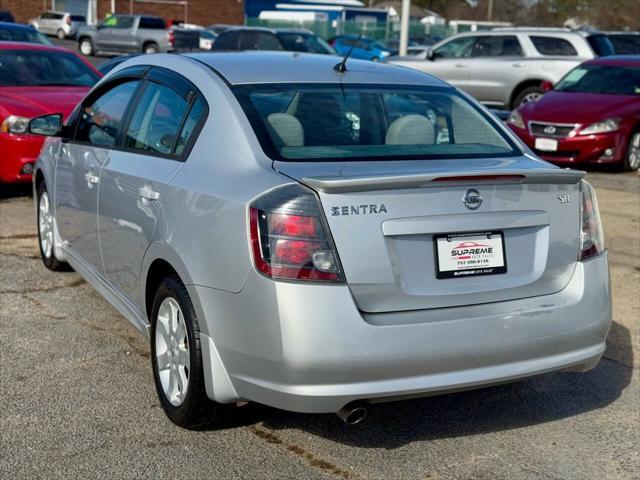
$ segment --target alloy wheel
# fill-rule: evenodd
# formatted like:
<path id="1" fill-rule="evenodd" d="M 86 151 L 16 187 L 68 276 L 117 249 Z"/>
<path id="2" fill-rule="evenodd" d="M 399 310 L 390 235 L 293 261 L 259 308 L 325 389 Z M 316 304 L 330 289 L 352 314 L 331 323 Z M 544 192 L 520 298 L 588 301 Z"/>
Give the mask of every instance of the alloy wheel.
<path id="1" fill-rule="evenodd" d="M 88 40 L 83 40 L 80 44 L 80 50 L 82 54 L 86 56 L 91 55 L 93 48 L 91 44 Z"/>
<path id="2" fill-rule="evenodd" d="M 536 101 L 541 95 L 541 93 L 535 92 L 531 92 L 523 97 L 521 101 L 521 104 L 523 104 Z"/>
<path id="3" fill-rule="evenodd" d="M 637 170 L 640 166 L 640 132 L 633 135 L 629 145 L 628 160 L 629 168 L 632 170 Z"/>
<path id="4" fill-rule="evenodd" d="M 185 398 L 188 388 L 190 372 L 190 356 L 187 329 L 182 311 L 177 301 L 171 297 L 167 297 L 162 302 L 159 308 L 155 331 L 155 348 L 157 371 L 164 394 L 171 404 L 175 406 L 181 405 Z"/>
<path id="5" fill-rule="evenodd" d="M 51 258 L 53 247 L 53 217 L 51 213 L 50 203 L 49 201 L 48 194 L 45 190 L 40 196 L 38 221 L 40 242 L 41 249 L 45 258 Z"/>

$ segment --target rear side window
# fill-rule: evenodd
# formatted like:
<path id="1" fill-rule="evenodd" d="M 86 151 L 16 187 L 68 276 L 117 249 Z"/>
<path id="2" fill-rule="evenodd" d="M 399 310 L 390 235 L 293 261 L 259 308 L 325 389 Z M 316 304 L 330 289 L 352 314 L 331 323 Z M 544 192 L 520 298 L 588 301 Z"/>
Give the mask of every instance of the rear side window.
<path id="1" fill-rule="evenodd" d="M 185 120 L 178 139 L 175 149 L 175 153 L 178 157 L 182 154 L 185 148 L 189 143 L 204 114 L 205 108 L 203 101 L 198 97 L 193 104 L 186 119 Z"/>
<path id="2" fill-rule="evenodd" d="M 640 54 L 640 35 L 631 35 L 610 35 L 609 39 L 613 46 L 616 54 L 635 55 Z"/>
<path id="3" fill-rule="evenodd" d="M 188 109 L 188 102 L 174 90 L 170 88 L 150 81 L 146 87 L 129 125 L 124 146 L 145 152 L 169 155 L 173 153 L 183 119 Z"/>
<path id="4" fill-rule="evenodd" d="M 141 17 L 140 19 L 139 28 L 150 29 L 165 29 L 166 25 L 164 21 L 160 18 L 154 17 Z"/>
<path id="5" fill-rule="evenodd" d="M 84 107 L 76 135 L 76 140 L 82 142 L 87 142 L 99 146 L 115 146 L 119 130 L 128 105 L 140 81 L 135 80 L 126 82 L 118 85 L 105 93 L 91 104 Z"/>
<path id="6" fill-rule="evenodd" d="M 473 57 L 506 57 L 523 56 L 523 52 L 518 39 L 516 36 L 483 36 L 478 38 L 476 42 Z"/>
<path id="7" fill-rule="evenodd" d="M 240 38 L 239 32 L 232 31 L 230 32 L 226 32 L 221 34 L 216 40 L 213 48 L 217 50 L 237 50 L 238 46 L 239 36 Z"/>
<path id="8" fill-rule="evenodd" d="M 463 37 L 457 39 L 451 40 L 435 50 L 434 54 L 436 58 L 467 58 L 471 56 L 476 39 L 476 37 Z"/>
<path id="9" fill-rule="evenodd" d="M 531 40 L 535 48 L 541 55 L 558 56 L 577 56 L 578 54 L 576 50 L 570 42 L 562 38 L 546 36 L 530 36 Z"/>
<path id="10" fill-rule="evenodd" d="M 86 22 L 86 18 L 84 16 L 78 15 L 71 15 L 71 20 L 75 22 Z"/>
<path id="11" fill-rule="evenodd" d="M 239 49 L 244 50 L 281 50 L 283 49 L 282 45 L 276 36 L 270 33 L 262 32 L 244 32 L 241 37 Z"/>

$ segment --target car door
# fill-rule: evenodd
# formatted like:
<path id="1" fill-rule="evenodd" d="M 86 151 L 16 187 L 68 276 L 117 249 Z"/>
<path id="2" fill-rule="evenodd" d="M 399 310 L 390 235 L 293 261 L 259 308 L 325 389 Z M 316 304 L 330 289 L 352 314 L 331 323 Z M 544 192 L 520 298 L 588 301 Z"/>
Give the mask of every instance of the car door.
<path id="1" fill-rule="evenodd" d="M 80 107 L 75 134 L 71 140 L 63 143 L 56 167 L 56 178 L 55 200 L 57 224 L 62 237 L 68 244 L 69 250 L 94 270 L 101 273 L 103 268 L 100 252 L 98 236 L 97 209 L 101 170 L 108 161 L 119 134 L 119 129 L 128 106 L 139 84 L 139 79 L 122 78 L 108 84 L 90 96 Z"/>
<path id="2" fill-rule="evenodd" d="M 465 91 L 468 91 L 470 80 L 470 61 L 476 39 L 476 36 L 465 36 L 452 39 L 445 43 L 434 49 L 431 59 L 422 63 L 424 71 L 441 79 Z"/>
<path id="3" fill-rule="evenodd" d="M 204 116 L 204 101 L 187 80 L 173 73 L 160 69 L 154 69 L 149 73 L 137 102 L 125 123 L 121 141 L 121 148 L 112 153 L 102 169 L 100 191 L 98 201 L 98 224 L 102 255 L 107 279 L 122 295 L 142 309 L 140 294 L 140 272 L 145 252 L 152 240 L 157 224 L 163 217 L 162 201 L 166 185 L 179 170 L 188 153 L 193 131 Z"/>
<path id="4" fill-rule="evenodd" d="M 110 45 L 114 51 L 127 52 L 138 50 L 134 33 L 136 21 L 139 21 L 135 17 L 121 16 L 116 24 L 111 30 Z"/>
<path id="5" fill-rule="evenodd" d="M 133 17 L 114 15 L 105 20 L 99 27 L 96 39 L 98 49 L 113 51 L 120 51 L 119 42 L 121 39 L 118 34 L 130 27 L 133 23 Z"/>
<path id="6" fill-rule="evenodd" d="M 52 25 L 54 16 L 51 12 L 44 12 L 38 20 L 38 30 L 43 33 L 48 34 L 53 33 Z"/>
<path id="7" fill-rule="evenodd" d="M 472 56 L 469 60 L 470 70 L 470 80 L 467 88 L 467 92 L 483 103 L 502 106 L 508 104 L 513 87 L 526 79 L 528 72 L 528 64 L 525 60 L 522 46 L 516 35 L 482 35 L 477 37 Z"/>

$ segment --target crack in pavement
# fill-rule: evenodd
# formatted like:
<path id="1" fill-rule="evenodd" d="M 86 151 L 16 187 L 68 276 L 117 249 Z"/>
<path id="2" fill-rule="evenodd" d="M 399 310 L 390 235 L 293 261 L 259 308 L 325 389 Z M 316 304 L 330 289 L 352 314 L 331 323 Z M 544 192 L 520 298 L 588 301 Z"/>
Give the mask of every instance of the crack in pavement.
<path id="1" fill-rule="evenodd" d="M 337 477 L 345 479 L 355 479 L 359 478 L 354 473 L 339 467 L 325 460 L 319 458 L 301 447 L 291 444 L 289 444 L 284 441 L 270 429 L 268 430 L 254 426 L 249 427 L 250 432 L 269 443 L 284 447 L 288 451 L 303 459 L 309 465 L 324 472 L 329 473 Z"/>
<path id="2" fill-rule="evenodd" d="M 47 287 L 36 289 L 12 290 L 11 289 L 5 290 L 0 290 L 0 294 L 16 294 L 21 295 L 33 293 L 47 293 L 57 291 L 68 288 L 73 288 L 81 285 L 85 283 L 84 279 L 80 278 L 67 284 Z"/>

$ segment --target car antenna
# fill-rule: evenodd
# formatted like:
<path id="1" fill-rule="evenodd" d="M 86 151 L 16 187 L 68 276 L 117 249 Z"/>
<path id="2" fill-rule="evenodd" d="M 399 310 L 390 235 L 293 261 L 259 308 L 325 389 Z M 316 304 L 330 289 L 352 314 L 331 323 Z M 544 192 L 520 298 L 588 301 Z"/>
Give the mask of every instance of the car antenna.
<path id="1" fill-rule="evenodd" d="M 346 64 L 346 63 L 353 51 L 357 42 L 359 42 L 362 36 L 362 34 L 360 34 L 348 52 L 340 63 L 336 64 L 333 68 L 336 72 L 343 73 L 347 71 Z"/>

